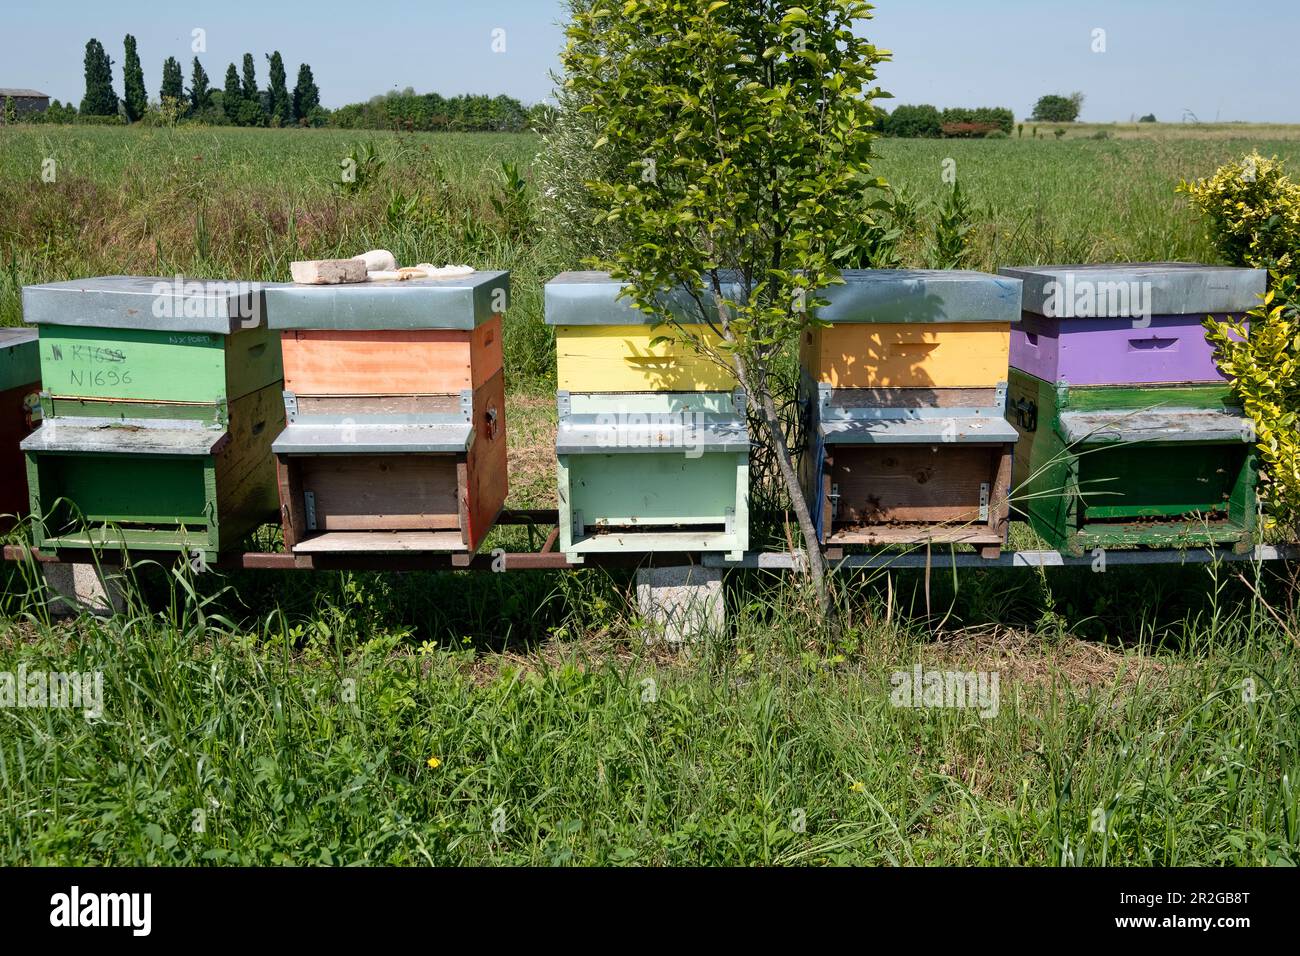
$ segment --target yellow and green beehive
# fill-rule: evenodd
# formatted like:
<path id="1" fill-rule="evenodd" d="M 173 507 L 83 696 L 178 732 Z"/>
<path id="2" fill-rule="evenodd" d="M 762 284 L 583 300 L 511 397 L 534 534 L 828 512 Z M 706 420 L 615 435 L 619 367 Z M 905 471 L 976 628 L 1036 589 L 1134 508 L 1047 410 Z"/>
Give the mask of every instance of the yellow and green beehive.
<path id="1" fill-rule="evenodd" d="M 568 272 L 546 284 L 546 321 L 556 329 L 559 425 L 557 435 L 559 528 L 560 548 L 574 564 L 594 553 L 647 553 L 724 552 L 729 560 L 739 560 L 748 546 L 748 505 L 749 443 L 744 398 L 728 371 L 693 350 L 684 337 L 664 327 L 665 315 L 645 315 L 620 296 L 622 285 L 602 272 Z M 707 327 L 686 325 L 688 333 L 708 338 Z"/>

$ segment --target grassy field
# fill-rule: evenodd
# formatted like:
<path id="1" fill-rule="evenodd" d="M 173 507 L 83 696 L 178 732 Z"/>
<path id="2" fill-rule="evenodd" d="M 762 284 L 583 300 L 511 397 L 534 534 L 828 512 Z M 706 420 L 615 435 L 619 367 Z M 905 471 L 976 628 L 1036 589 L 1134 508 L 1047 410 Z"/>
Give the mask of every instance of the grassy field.
<path id="1" fill-rule="evenodd" d="M 842 628 L 835 634 L 810 633 L 800 585 L 757 574 L 727 581 L 733 631 L 678 654 L 644 645 L 645 626 L 628 611 L 626 573 L 201 575 L 141 567 L 128 611 L 109 620 L 50 621 L 31 567 L 8 566 L 0 614 L 0 671 L 102 671 L 105 707 L 99 720 L 72 710 L 0 707 L 0 863 L 487 863 L 1294 864 L 1300 857 L 1300 733 L 1294 583 L 1256 567 L 1047 572 L 901 573 L 841 578 Z M 11 127 L 0 132 L 0 324 L 19 323 L 22 284 L 119 272 L 283 280 L 289 260 L 389 248 L 403 261 L 451 261 L 511 270 L 515 292 L 506 330 L 513 507 L 553 503 L 553 346 L 541 319 L 541 283 L 572 263 L 539 233 L 529 169 L 541 143 L 535 136 L 366 134 L 308 131 Z M 917 220 L 905 248 L 910 264 L 922 264 L 948 158 L 974 203 L 973 267 L 1042 261 L 1214 259 L 1199 224 L 1173 188 L 1253 149 L 1296 160 L 1300 134 L 1288 127 L 1109 127 L 1074 127 L 1060 140 L 1044 125 L 1037 140 L 881 142 L 879 172 L 914 199 Z M 891 675 L 917 666 L 1000 677 L 997 711 L 891 706 Z M 355 158 L 359 185 L 342 186 L 339 162 Z"/>

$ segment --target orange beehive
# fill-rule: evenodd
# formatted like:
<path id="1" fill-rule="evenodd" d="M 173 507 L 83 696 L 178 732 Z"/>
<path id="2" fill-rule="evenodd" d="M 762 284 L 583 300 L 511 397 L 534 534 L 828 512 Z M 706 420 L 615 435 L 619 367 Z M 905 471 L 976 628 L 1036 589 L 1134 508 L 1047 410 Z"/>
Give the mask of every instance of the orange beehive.
<path id="1" fill-rule="evenodd" d="M 327 286 L 281 286 L 266 290 L 267 325 L 280 331 L 285 374 L 286 429 L 275 442 L 285 546 L 296 552 L 475 552 L 493 526 L 507 493 L 504 393 L 501 331 L 508 290 L 508 272 L 478 272 L 464 278 Z"/>

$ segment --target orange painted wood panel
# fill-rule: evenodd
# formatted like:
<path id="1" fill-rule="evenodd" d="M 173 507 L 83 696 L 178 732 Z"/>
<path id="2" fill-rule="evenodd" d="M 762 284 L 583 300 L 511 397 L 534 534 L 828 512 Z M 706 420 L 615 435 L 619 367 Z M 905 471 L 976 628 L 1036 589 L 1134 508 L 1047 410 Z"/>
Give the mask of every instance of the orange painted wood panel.
<path id="1" fill-rule="evenodd" d="M 455 393 L 472 388 L 471 363 L 472 344 L 470 331 L 440 330 L 295 330 L 283 332 L 282 345 L 286 389 L 299 395 L 387 395 Z M 499 333 L 494 342 L 499 351 Z"/>
<path id="2" fill-rule="evenodd" d="M 472 334 L 471 343 L 472 387 L 476 391 L 503 369 L 502 320 L 499 315 L 476 328 Z"/>

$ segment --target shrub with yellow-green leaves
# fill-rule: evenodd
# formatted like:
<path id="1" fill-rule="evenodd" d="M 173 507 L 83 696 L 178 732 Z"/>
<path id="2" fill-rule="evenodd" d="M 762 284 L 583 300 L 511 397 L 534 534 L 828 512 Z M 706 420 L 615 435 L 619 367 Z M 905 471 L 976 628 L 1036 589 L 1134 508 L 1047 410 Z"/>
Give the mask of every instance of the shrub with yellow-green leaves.
<path id="1" fill-rule="evenodd" d="M 1206 319 L 1207 338 L 1216 348 L 1216 357 L 1257 431 L 1261 464 L 1261 494 L 1269 505 L 1272 517 L 1294 535 L 1300 531 L 1300 281 L 1295 274 L 1300 264 L 1300 187 L 1287 176 L 1281 162 L 1252 153 L 1240 162 L 1227 164 L 1206 180 L 1180 184 L 1179 189 L 1207 219 L 1215 246 L 1230 263 L 1271 270 L 1270 292 L 1244 322 L 1221 322 L 1211 318 Z"/>
<path id="2" fill-rule="evenodd" d="M 1274 273 L 1273 286 L 1260 308 L 1250 313 L 1247 321 L 1235 323 L 1206 320 L 1207 338 L 1216 347 L 1219 365 L 1229 377 L 1248 417 L 1255 425 L 1261 463 L 1261 493 L 1271 506 L 1272 517 L 1294 533 L 1300 530 L 1300 290 L 1295 277 Z"/>
<path id="3" fill-rule="evenodd" d="M 1188 195 L 1191 203 L 1207 218 L 1211 241 L 1228 262 L 1290 273 L 1300 264 L 1296 257 L 1300 254 L 1300 185 L 1292 181 L 1277 158 L 1266 158 L 1255 152 L 1238 162 L 1226 164 L 1209 178 L 1179 184 L 1178 191 Z"/>

